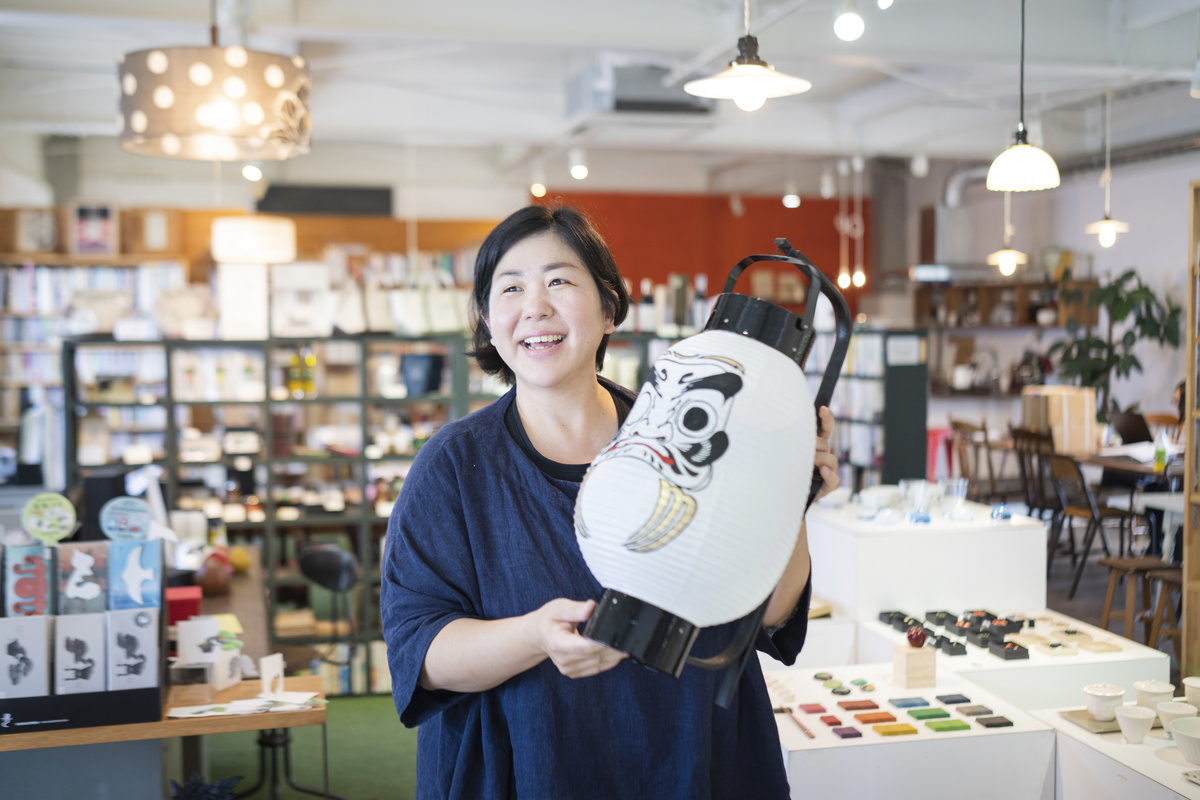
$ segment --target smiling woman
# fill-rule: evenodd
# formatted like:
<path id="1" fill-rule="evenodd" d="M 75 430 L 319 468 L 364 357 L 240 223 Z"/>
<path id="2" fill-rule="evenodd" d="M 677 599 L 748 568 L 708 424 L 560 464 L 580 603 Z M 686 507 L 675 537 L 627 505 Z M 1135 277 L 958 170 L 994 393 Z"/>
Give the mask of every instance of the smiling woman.
<path id="1" fill-rule="evenodd" d="M 417 797 L 787 797 L 788 789 L 775 725 L 758 660 L 749 660 L 732 710 L 716 707 L 717 674 L 693 669 L 676 678 L 645 670 L 615 650 L 581 635 L 579 625 L 591 618 L 602 589 L 584 560 L 574 530 L 575 502 L 588 466 L 612 440 L 634 405 L 634 394 L 598 376 L 609 336 L 628 311 L 629 300 L 609 249 L 585 217 L 573 210 L 530 207 L 512 214 L 487 237 L 476 261 L 474 354 L 481 367 L 515 385 L 504 397 L 464 419 L 445 425 L 419 452 L 389 522 L 381 605 L 395 704 L 404 725 L 419 726 Z M 674 437 L 675 450 L 659 446 L 665 404 L 655 414 L 648 399 L 638 405 L 633 439 L 658 457 L 681 461 L 698 486 L 725 448 L 718 426 L 726 399 L 737 391 L 736 377 L 698 363 L 681 365 L 691 390 L 676 410 L 687 435 Z M 777 658 L 791 660 L 803 644 L 807 626 L 809 557 L 803 530 L 776 589 L 781 614 L 759 637 L 759 647 Z M 723 649 L 732 636 L 732 625 L 717 625 L 699 633 L 693 651 L 708 656 Z M 837 469 L 825 440 L 817 440 L 830 468 Z M 682 373 L 656 376 L 657 384 L 681 380 Z M 825 437 L 833 421 L 824 410 Z"/>

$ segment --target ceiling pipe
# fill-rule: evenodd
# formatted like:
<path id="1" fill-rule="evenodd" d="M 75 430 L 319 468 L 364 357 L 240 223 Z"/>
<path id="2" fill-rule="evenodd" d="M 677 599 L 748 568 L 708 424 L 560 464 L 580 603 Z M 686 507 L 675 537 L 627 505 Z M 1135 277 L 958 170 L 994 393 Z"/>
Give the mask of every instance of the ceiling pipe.
<path id="1" fill-rule="evenodd" d="M 944 195 L 944 204 L 952 209 L 961 206 L 962 196 L 968 184 L 985 181 L 990 165 L 982 165 L 963 167 L 956 170 L 948 177 Z"/>

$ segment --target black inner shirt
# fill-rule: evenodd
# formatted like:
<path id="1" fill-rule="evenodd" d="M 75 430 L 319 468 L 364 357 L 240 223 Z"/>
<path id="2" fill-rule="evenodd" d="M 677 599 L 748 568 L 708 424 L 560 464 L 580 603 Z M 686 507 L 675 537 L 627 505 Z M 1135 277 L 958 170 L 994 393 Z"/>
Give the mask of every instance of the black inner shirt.
<path id="1" fill-rule="evenodd" d="M 507 430 L 522 450 L 544 474 L 555 479 L 577 482 L 581 482 L 590 464 L 564 464 L 550 460 L 537 451 L 530 441 L 519 414 L 515 398 L 506 410 L 504 420 Z M 618 429 L 624 422 L 632 406 L 631 402 L 619 391 L 608 389 L 614 401 L 618 422 Z"/>

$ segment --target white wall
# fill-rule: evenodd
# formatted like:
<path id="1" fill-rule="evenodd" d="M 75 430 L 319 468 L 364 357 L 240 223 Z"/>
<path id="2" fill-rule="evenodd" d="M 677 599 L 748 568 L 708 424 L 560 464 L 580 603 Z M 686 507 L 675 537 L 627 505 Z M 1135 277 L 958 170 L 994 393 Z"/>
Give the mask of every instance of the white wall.
<path id="1" fill-rule="evenodd" d="M 29 206 L 42 207 L 54 205 L 52 189 L 45 179 L 40 136 L 32 133 L 9 132 L 0 134 L 0 206 L 9 207 Z"/>

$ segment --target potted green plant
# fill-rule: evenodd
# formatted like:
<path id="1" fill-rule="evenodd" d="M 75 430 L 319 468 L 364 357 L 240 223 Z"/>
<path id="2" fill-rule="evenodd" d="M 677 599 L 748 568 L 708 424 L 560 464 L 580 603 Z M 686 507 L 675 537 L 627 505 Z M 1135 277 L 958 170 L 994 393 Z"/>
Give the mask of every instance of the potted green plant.
<path id="1" fill-rule="evenodd" d="M 1121 410 L 1110 394 L 1113 377 L 1126 378 L 1134 372 L 1142 372 L 1142 365 L 1134 351 L 1140 341 L 1149 340 L 1175 349 L 1180 345 L 1182 308 L 1169 298 L 1161 300 L 1131 268 L 1115 279 L 1092 290 L 1086 300 L 1087 309 L 1105 309 L 1107 322 L 1103 337 L 1088 327 L 1081 327 L 1074 315 L 1068 318 L 1066 328 L 1071 337 L 1050 347 L 1049 355 L 1057 360 L 1057 370 L 1062 379 L 1097 388 L 1098 417 L 1106 423 L 1109 412 Z M 1077 307 L 1083 299 L 1083 290 L 1069 288 L 1069 271 L 1062 276 L 1060 291 L 1063 302 Z"/>

